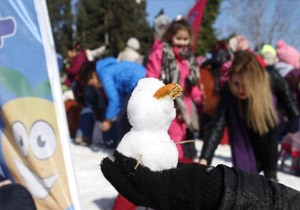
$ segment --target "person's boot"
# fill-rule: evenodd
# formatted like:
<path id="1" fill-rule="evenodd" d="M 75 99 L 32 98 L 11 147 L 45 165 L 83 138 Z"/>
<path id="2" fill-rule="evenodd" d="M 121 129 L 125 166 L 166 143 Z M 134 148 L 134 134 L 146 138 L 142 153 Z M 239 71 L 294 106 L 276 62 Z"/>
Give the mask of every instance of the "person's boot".
<path id="1" fill-rule="evenodd" d="M 296 157 L 292 158 L 291 172 L 296 176 L 300 176 L 300 157 L 298 158 L 294 158 Z"/>
<path id="2" fill-rule="evenodd" d="M 282 171 L 284 168 L 285 164 L 284 164 L 289 155 L 289 152 L 285 149 L 281 149 L 279 156 L 279 158 L 277 162 L 278 168 L 278 169 Z"/>

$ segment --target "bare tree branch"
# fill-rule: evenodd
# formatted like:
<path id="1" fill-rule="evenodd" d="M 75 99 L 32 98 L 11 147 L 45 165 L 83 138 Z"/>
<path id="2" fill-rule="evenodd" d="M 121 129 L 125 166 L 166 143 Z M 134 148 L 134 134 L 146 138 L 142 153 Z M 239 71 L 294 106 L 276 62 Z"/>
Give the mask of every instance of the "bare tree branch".
<path id="1" fill-rule="evenodd" d="M 231 24 L 223 20 L 224 26 L 222 27 L 223 33 L 219 31 L 220 34 L 232 34 L 237 33 L 245 35 L 254 46 L 255 47 L 260 48 L 265 42 L 274 46 L 278 40 L 283 39 L 290 44 L 300 48 L 300 12 L 298 12 L 300 5 L 300 1 L 292 0 L 242 0 L 224 0 L 223 5 L 227 5 L 222 8 L 224 13 L 226 13 L 226 17 L 231 20 Z"/>

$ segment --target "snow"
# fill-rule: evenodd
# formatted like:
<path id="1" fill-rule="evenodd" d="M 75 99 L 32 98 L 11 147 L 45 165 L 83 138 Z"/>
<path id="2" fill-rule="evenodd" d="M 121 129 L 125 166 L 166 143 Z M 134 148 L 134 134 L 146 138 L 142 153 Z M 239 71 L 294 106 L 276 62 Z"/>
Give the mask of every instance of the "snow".
<path id="1" fill-rule="evenodd" d="M 130 123 L 135 130 L 149 130 L 153 131 L 162 130 L 167 133 L 169 127 L 172 121 L 175 117 L 176 113 L 174 106 L 174 102 L 169 95 L 158 99 L 154 96 L 156 92 L 165 86 L 163 82 L 157 79 L 153 78 L 144 78 L 140 79 L 137 85 L 133 91 L 129 100 L 127 109 L 128 111 L 128 118 Z"/>
<path id="2" fill-rule="evenodd" d="M 84 147 L 71 144 L 71 150 L 79 192 L 80 201 L 82 210 L 88 209 L 89 210 L 111 210 L 114 200 L 117 195 L 117 192 L 105 178 L 102 173 L 99 166 L 102 159 L 110 155 L 114 151 L 111 149 L 104 149 L 104 148 L 97 152 L 92 152 L 88 147 Z M 219 145 L 215 153 L 215 156 L 213 160 L 212 165 L 223 164 L 231 166 L 230 149 L 228 145 Z M 279 182 L 290 187 L 300 191 L 300 177 L 298 177 L 281 172 L 279 172 L 278 175 Z M 196 142 L 196 147 L 199 153 L 201 149 L 202 145 L 202 141 L 198 140 Z"/>
<path id="3" fill-rule="evenodd" d="M 168 133 L 168 130 L 173 119 L 175 118 L 176 112 L 173 99 L 167 94 L 160 98 L 155 97 L 156 92 L 163 93 L 171 88 L 174 85 L 165 86 L 163 82 L 154 78 L 144 78 L 139 80 L 138 84 L 133 91 L 129 100 L 127 109 L 128 111 L 128 118 L 132 128 L 129 132 L 125 134 L 118 146 L 117 151 L 128 157 L 131 157 L 142 162 L 139 162 L 153 171 L 158 171 L 166 169 L 175 168 L 178 162 L 178 151 L 175 144 L 171 139 Z M 165 161 L 161 161 L 162 158 Z"/>

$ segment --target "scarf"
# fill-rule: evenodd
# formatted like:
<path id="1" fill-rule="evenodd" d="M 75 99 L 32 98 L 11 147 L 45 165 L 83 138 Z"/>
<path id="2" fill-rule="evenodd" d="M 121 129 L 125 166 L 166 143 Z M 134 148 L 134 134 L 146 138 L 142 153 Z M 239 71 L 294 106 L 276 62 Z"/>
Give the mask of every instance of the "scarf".
<path id="1" fill-rule="evenodd" d="M 176 83 L 180 84 L 180 71 L 176 61 L 175 55 L 172 48 L 169 44 L 165 43 L 163 45 L 162 70 L 160 79 L 166 84 L 171 83 Z M 200 77 L 199 71 L 199 67 L 196 61 L 195 57 L 192 53 L 191 48 L 189 50 L 179 55 L 181 59 L 187 59 L 189 64 L 190 71 L 190 75 L 186 80 L 184 89 L 184 93 L 190 92 L 191 88 L 196 85 Z M 182 95 L 175 99 L 175 105 L 179 112 L 182 116 L 186 124 L 188 129 L 193 130 L 192 122 L 191 118 L 188 113 L 186 106 L 183 99 Z"/>
<path id="2" fill-rule="evenodd" d="M 231 94 L 227 93 L 230 95 L 226 98 L 229 108 L 228 112 L 229 116 L 228 124 L 228 128 L 230 139 L 233 166 L 246 171 L 257 173 L 257 168 L 256 161 L 247 131 L 246 126 L 241 117 L 241 116 L 237 110 L 239 110 L 238 103 L 237 99 Z M 229 92 L 229 89 L 226 90 Z"/>

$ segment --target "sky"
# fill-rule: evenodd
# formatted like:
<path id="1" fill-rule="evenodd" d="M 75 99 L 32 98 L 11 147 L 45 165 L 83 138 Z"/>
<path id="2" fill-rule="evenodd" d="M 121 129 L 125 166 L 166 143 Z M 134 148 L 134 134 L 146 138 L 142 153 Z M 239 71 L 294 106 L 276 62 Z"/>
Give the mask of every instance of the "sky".
<path id="1" fill-rule="evenodd" d="M 178 15 L 180 14 L 184 16 L 186 16 L 189 11 L 195 3 L 195 0 L 144 0 L 147 1 L 147 6 L 146 10 L 148 15 L 147 19 L 151 26 L 153 26 L 154 19 L 155 17 L 161 9 L 164 9 L 165 14 L 172 20 Z M 220 39 L 228 37 L 231 33 L 231 31 L 228 31 L 228 27 L 233 24 L 234 25 L 236 25 L 232 22 L 231 18 L 229 21 L 227 14 L 223 13 L 221 13 L 217 18 L 214 26 L 218 33 L 218 36 Z M 291 38 L 291 35 L 286 35 L 288 36 L 282 38 L 288 43 L 289 43 L 289 39 Z M 295 0 L 294 4 L 297 9 L 299 4 L 300 6 L 300 0 Z M 293 47 L 296 47 L 299 51 L 300 49 L 300 42 L 297 42 L 299 43 Z M 264 0 L 267 2 L 272 3 L 276 2 L 273 0 Z M 249 40 L 251 46 L 252 45 L 254 44 L 251 44 L 251 40 Z M 221 5 L 221 8 L 223 8 L 224 5 Z M 142 0 L 135 0 L 138 1 L 144 1 Z M 297 24 L 293 24 L 296 26 L 297 28 Z M 275 45 L 275 43 L 271 44 Z"/>
<path id="2" fill-rule="evenodd" d="M 161 9 L 164 9 L 165 14 L 172 20 L 178 15 L 180 14 L 184 16 L 186 16 L 191 7 L 195 4 L 195 0 L 147 0 L 147 8 L 146 10 L 148 15 L 147 19 L 151 26 L 153 25 L 154 19 Z"/>

